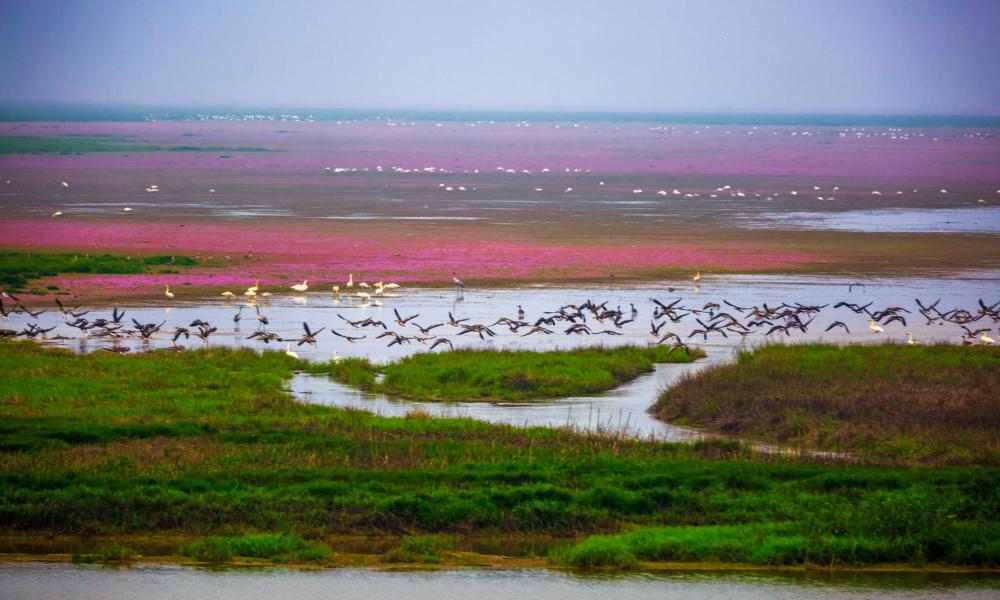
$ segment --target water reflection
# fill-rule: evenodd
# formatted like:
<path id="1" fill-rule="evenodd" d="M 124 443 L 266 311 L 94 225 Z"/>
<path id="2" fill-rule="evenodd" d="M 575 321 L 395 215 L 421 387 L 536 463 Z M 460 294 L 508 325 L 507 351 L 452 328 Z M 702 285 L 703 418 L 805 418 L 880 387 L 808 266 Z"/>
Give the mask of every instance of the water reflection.
<path id="1" fill-rule="evenodd" d="M 498 600 L 532 598 L 584 600 L 671 598 L 680 600 L 712 598 L 755 599 L 825 599 L 856 598 L 915 599 L 947 597 L 968 600 L 995 598 L 1000 588 L 1000 578 L 995 574 L 893 573 L 857 573 L 802 571 L 780 572 L 674 572 L 659 574 L 591 575 L 544 570 L 460 570 L 392 572 L 351 569 L 304 571 L 276 569 L 209 570 L 162 565 L 143 565 L 125 569 L 111 569 L 90 565 L 26 563 L 0 565 L 3 596 L 9 599 L 87 600 L 101 598 L 140 598 L 144 600 L 206 598 L 252 600 L 282 598 L 310 599 L 403 598 L 444 600 L 469 598 Z"/>

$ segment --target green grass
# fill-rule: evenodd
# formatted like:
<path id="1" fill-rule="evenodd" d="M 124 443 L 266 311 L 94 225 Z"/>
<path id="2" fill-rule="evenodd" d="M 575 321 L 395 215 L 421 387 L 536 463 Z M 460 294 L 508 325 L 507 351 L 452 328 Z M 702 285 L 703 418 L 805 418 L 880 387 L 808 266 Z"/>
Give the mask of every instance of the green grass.
<path id="1" fill-rule="evenodd" d="M 335 364 L 316 364 L 310 370 L 317 373 L 329 372 L 335 380 L 372 392 L 379 392 L 410 399 L 428 401 L 520 401 L 566 397 L 598 393 L 609 390 L 652 370 L 655 363 L 687 363 L 705 355 L 700 349 L 670 351 L 666 346 L 647 347 L 623 346 L 619 347 L 594 347 L 547 352 L 496 350 L 462 350 L 440 353 L 419 353 L 384 366 L 377 366 L 363 359 L 345 360 Z M 380 383 L 376 378 L 377 373 L 385 376 Z"/>
<path id="2" fill-rule="evenodd" d="M 670 444 L 582 434 L 562 429 L 509 427 L 466 419 L 384 418 L 361 412 L 298 403 L 282 390 L 293 371 L 308 366 L 279 352 L 218 349 L 119 356 L 106 353 L 79 355 L 26 342 L 0 342 L 0 531 L 95 536 L 178 534 L 227 539 L 191 547 L 190 554 L 211 562 L 252 555 L 297 562 L 322 555 L 324 546 L 288 550 L 286 535 L 312 541 L 339 534 L 417 535 L 399 549 L 418 560 L 440 558 L 446 542 L 422 538 L 429 534 L 580 535 L 613 533 L 636 528 L 671 528 L 711 546 L 719 531 L 756 532 L 762 526 L 773 544 L 790 544 L 782 535 L 851 546 L 863 535 L 883 551 L 856 555 L 857 565 L 880 560 L 978 565 L 997 565 L 1000 549 L 988 540 L 1000 539 L 1000 470 L 974 467 L 934 469 L 869 467 L 757 454 L 732 441 Z M 588 558 L 566 559 L 572 564 L 629 563 L 602 557 L 595 547 Z M 626 541 L 637 561 L 651 560 Z M 827 560 L 811 549 L 802 560 Z M 248 531 L 272 537 L 243 539 Z"/>
<path id="3" fill-rule="evenodd" d="M 382 556 L 382 561 L 392 563 L 437 563 L 441 561 L 441 553 L 454 549 L 454 544 L 440 536 L 434 535 L 425 535 L 421 536 L 404 536 L 401 540 L 400 545 Z"/>
<path id="4" fill-rule="evenodd" d="M 54 137 L 22 136 L 0 136 L 0 155 L 11 154 L 78 154 L 96 152 L 125 152 L 129 153 L 140 152 L 269 152 L 269 148 L 255 147 L 193 146 L 177 146 L 147 145 L 132 143 L 129 139 L 100 136 L 76 136 Z"/>
<path id="5" fill-rule="evenodd" d="M 948 555 L 950 563 L 995 566 L 1000 556 L 1000 528 L 995 523 L 988 526 L 970 526 L 955 523 L 941 514 L 929 525 L 904 523 L 903 519 L 912 515 L 912 498 L 907 494 L 890 494 L 868 502 L 889 502 L 902 508 L 903 512 L 889 523 L 878 520 L 872 523 L 870 507 L 862 505 L 853 511 L 860 517 L 856 522 L 845 522 L 836 532 L 824 524 L 818 527 L 809 521 L 779 523 L 646 528 L 610 536 L 592 536 L 572 546 L 554 551 L 549 558 L 552 562 L 577 567 L 606 567 L 624 569 L 636 567 L 640 561 L 661 562 L 739 563 L 776 566 L 803 565 L 854 566 L 876 564 L 909 564 L 922 567 L 930 559 Z"/>
<path id="6" fill-rule="evenodd" d="M 885 461 L 930 464 L 979 464 L 1000 465 L 1000 405 L 995 398 L 1000 385 L 1000 348 L 946 345 L 910 346 L 892 344 L 839 346 L 818 344 L 772 345 L 739 355 L 737 362 L 704 371 L 663 393 L 654 408 L 659 418 L 777 442 L 851 453 Z"/>
<path id="7" fill-rule="evenodd" d="M 226 537 L 207 537 L 188 544 L 182 548 L 182 554 L 200 561 L 217 563 L 226 562 L 235 557 L 268 559 L 276 563 L 326 562 L 331 558 L 330 548 L 320 544 L 308 542 L 293 534 L 251 534 L 247 535 Z"/>
<path id="8" fill-rule="evenodd" d="M 152 272 L 153 267 L 168 265 L 185 266 L 193 266 L 198 263 L 195 259 L 184 256 L 169 256 L 127 257 L 107 254 L 93 255 L 88 254 L 0 252 L 0 285 L 12 292 L 23 290 L 32 279 L 55 276 L 61 273 L 118 274 L 140 274 Z M 58 290 L 57 286 L 49 285 L 46 290 Z"/>
<path id="9" fill-rule="evenodd" d="M 123 563 L 129 561 L 138 554 L 133 548 L 115 543 L 110 543 L 101 548 L 99 552 L 95 554 L 84 554 L 74 553 L 71 558 L 72 562 L 77 563 Z"/>

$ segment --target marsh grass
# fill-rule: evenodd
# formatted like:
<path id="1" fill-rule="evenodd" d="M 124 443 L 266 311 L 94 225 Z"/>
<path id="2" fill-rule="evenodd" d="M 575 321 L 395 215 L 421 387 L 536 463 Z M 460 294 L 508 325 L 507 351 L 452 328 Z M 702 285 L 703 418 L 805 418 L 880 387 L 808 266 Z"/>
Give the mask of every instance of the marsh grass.
<path id="1" fill-rule="evenodd" d="M 551 562 L 584 568 L 605 567 L 623 569 L 633 568 L 640 562 L 686 562 L 737 563 L 778 566 L 800 565 L 849 566 L 880 564 L 907 564 L 921 567 L 931 561 L 996 566 L 1000 557 L 1000 528 L 996 524 L 974 527 L 958 525 L 946 518 L 936 518 L 933 522 L 906 525 L 905 531 L 871 527 L 870 514 L 858 509 L 860 517 L 856 525 L 833 531 L 827 524 L 819 525 L 813 521 L 685 527 L 644 528 L 617 535 L 589 537 L 579 543 L 554 551 L 550 556 Z"/>
<path id="2" fill-rule="evenodd" d="M 326 562 L 330 560 L 331 554 L 329 547 L 316 543 L 310 543 L 293 534 L 252 534 L 250 535 L 223 537 L 207 537 L 188 544 L 182 548 L 181 553 L 198 561 L 216 563 L 226 562 L 236 557 L 268 559 L 276 563 Z"/>
<path id="3" fill-rule="evenodd" d="M 74 553 L 71 558 L 72 562 L 77 563 L 102 563 L 106 564 L 123 563 L 128 562 L 134 558 L 138 553 L 132 548 L 113 542 L 102 547 L 99 552 L 92 554 L 84 554 Z"/>
<path id="4" fill-rule="evenodd" d="M 664 392 L 655 405 L 656 416 L 668 421 L 679 421 L 728 433 L 807 447 L 855 453 L 882 461 L 928 464 L 979 464 L 1000 465 L 1000 405 L 995 398 L 1000 385 L 1000 348 L 947 345 L 911 346 L 893 344 L 840 346 L 819 344 L 771 345 L 738 355 L 737 362 L 705 370 Z"/>
<path id="5" fill-rule="evenodd" d="M 184 256 L 168 256 L 128 257 L 105 254 L 93 255 L 85 254 L 0 252 L 0 285 L 14 292 L 20 291 L 32 280 L 44 277 L 51 277 L 63 273 L 100 274 L 141 274 L 150 272 L 154 267 L 167 265 L 182 266 L 193 266 L 198 263 L 195 259 Z M 57 290 L 57 286 L 47 286 L 51 290 Z"/>
<path id="6" fill-rule="evenodd" d="M 686 363 L 705 356 L 699 348 L 670 352 L 670 348 L 662 346 L 646 347 L 629 346 L 613 347 L 599 346 L 558 351 L 462 350 L 440 353 L 419 353 L 384 366 L 377 366 L 364 359 L 349 359 L 338 362 L 312 365 L 309 369 L 315 373 L 327 372 L 337 381 L 365 390 L 421 401 L 522 401 L 557 398 L 598 393 L 609 390 L 652 370 L 655 363 Z M 380 382 L 376 377 L 377 373 L 384 376 Z"/>
<path id="7" fill-rule="evenodd" d="M 308 366 L 281 353 L 216 348 L 176 353 L 161 351 L 124 357 L 107 353 L 77 354 L 20 341 L 0 343 L 0 529 L 17 532 L 107 536 L 166 533 L 212 537 L 187 551 L 201 560 L 222 562 L 241 555 L 299 562 L 323 554 L 323 545 L 302 547 L 299 542 L 336 534 L 413 535 L 400 549 L 417 557 L 440 555 L 447 549 L 423 535 L 508 534 L 584 535 L 640 528 L 676 527 L 699 537 L 706 526 L 782 525 L 788 533 L 845 544 L 859 536 L 862 525 L 887 546 L 925 540 L 897 556 L 958 564 L 996 564 L 1000 547 L 987 541 L 1000 538 L 1000 470 L 970 467 L 939 469 L 878 468 L 759 454 L 733 441 L 669 444 L 543 428 L 521 428 L 466 419 L 384 418 L 360 411 L 301 404 L 281 390 L 294 370 Z M 272 537 L 226 538 L 233 532 L 259 532 Z M 583 565 L 614 561 L 594 557 L 576 561 Z M 637 560 L 647 560 L 629 545 Z"/>
<path id="8" fill-rule="evenodd" d="M 392 563 L 440 563 L 442 552 L 450 551 L 455 549 L 455 545 L 452 541 L 437 535 L 424 535 L 420 536 L 404 536 L 400 541 L 399 546 L 382 555 L 382 561 Z"/>

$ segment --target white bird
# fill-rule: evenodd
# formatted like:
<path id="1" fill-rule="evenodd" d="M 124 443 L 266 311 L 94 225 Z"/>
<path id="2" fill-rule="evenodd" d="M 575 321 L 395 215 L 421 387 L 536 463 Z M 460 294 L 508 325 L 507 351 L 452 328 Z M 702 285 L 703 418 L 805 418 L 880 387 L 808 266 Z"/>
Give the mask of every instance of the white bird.
<path id="1" fill-rule="evenodd" d="M 884 329 L 876 323 L 875 319 L 871 318 L 869 320 L 870 323 L 869 328 L 872 333 L 875 334 L 883 333 Z"/>
<path id="2" fill-rule="evenodd" d="M 356 292 L 355 294 L 359 299 L 360 297 L 363 301 L 367 301 L 370 299 L 371 295 L 370 293 L 364 292 Z"/>
<path id="3" fill-rule="evenodd" d="M 697 271 L 695 276 L 693 277 L 693 281 L 697 284 L 701 282 L 702 277 L 701 276 L 700 271 Z"/>
<path id="4" fill-rule="evenodd" d="M 572 187 L 567 187 L 564 191 L 564 193 L 568 193 L 574 190 L 573 189 Z"/>
<path id="5" fill-rule="evenodd" d="M 64 213 L 61 211 L 56 211 L 50 215 L 54 218 L 61 216 Z"/>
<path id="6" fill-rule="evenodd" d="M 913 335 L 910 331 L 906 332 L 907 339 L 906 343 L 908 344 L 906 345 L 919 345 L 918 341 L 914 340 Z"/>
<path id="7" fill-rule="evenodd" d="M 460 289 L 464 289 L 465 285 L 463 281 L 458 278 L 457 277 L 454 271 L 453 272 L 452 282 L 457 285 Z"/>
<path id="8" fill-rule="evenodd" d="M 340 292 L 340 286 L 336 285 L 335 284 L 332 288 L 332 293 L 338 296 L 339 296 Z"/>
<path id="9" fill-rule="evenodd" d="M 370 289 L 371 286 L 368 283 L 364 282 L 360 282 L 356 285 L 358 285 L 358 287 L 363 288 Z"/>
<path id="10" fill-rule="evenodd" d="M 255 280 L 255 284 L 252 286 L 247 288 L 248 293 L 249 292 L 253 292 L 255 294 L 258 292 L 259 288 L 259 280 Z"/>
<path id="11" fill-rule="evenodd" d="M 290 286 L 293 291 L 300 292 L 307 292 L 308 288 L 307 280 L 303 280 L 302 284 L 297 284 Z"/>
<path id="12" fill-rule="evenodd" d="M 291 350 L 290 342 L 286 343 L 286 349 L 285 354 L 293 358 L 299 359 L 299 356 L 295 351 Z"/>
<path id="13" fill-rule="evenodd" d="M 221 295 L 226 298 L 229 299 L 235 298 L 236 296 L 233 292 L 229 291 L 223 291 Z"/>
<path id="14" fill-rule="evenodd" d="M 61 184 L 63 187 L 68 188 L 69 186 L 68 182 L 64 181 L 62 181 Z"/>
<path id="15" fill-rule="evenodd" d="M 175 294 L 170 291 L 170 287 L 168 284 L 165 288 L 165 296 L 168 298 L 174 298 Z"/>
<path id="16" fill-rule="evenodd" d="M 335 349 L 332 356 L 332 358 L 333 362 L 337 363 L 343 360 L 343 357 L 339 355 L 339 354 Z"/>
<path id="17" fill-rule="evenodd" d="M 396 289 L 400 287 L 399 284 L 395 283 L 389 283 L 384 286 L 387 289 Z"/>
<path id="18" fill-rule="evenodd" d="M 121 210 L 123 210 L 123 212 L 131 212 L 132 210 L 133 209 L 129 207 L 125 207 Z"/>
<path id="19" fill-rule="evenodd" d="M 987 332 L 983 331 L 980 335 L 979 339 L 983 345 L 992 345 L 996 344 L 996 341 L 987 335 Z"/>
<path id="20" fill-rule="evenodd" d="M 347 282 L 345 287 L 350 288 L 354 287 L 353 277 L 353 273 L 351 273 Z"/>

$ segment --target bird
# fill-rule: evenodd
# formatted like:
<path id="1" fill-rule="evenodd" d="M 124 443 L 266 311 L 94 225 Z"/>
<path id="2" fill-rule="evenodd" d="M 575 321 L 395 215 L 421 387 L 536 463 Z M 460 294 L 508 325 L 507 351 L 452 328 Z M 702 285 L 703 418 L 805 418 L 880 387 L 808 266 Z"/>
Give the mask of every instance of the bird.
<path id="1" fill-rule="evenodd" d="M 165 292 L 164 293 L 167 298 L 171 298 L 171 299 L 175 297 L 174 293 L 170 291 L 170 287 L 168 284 L 165 288 Z"/>
<path id="2" fill-rule="evenodd" d="M 907 331 L 906 333 L 907 341 L 906 340 L 907 345 L 919 345 L 918 341 L 914 340 L 913 335 L 911 332 Z"/>
<path id="3" fill-rule="evenodd" d="M 132 210 L 132 208 L 130 207 L 123 207 L 122 211 L 125 212 L 131 212 Z"/>
<path id="4" fill-rule="evenodd" d="M 416 318 L 420 315 L 417 314 L 404 318 L 401 316 L 397 309 L 393 309 L 394 313 L 396 317 L 395 321 L 399 326 L 404 326 L 411 320 Z"/>
<path id="5" fill-rule="evenodd" d="M 52 218 L 56 218 L 62 215 L 64 213 L 61 211 L 56 210 L 51 216 Z"/>
<path id="6" fill-rule="evenodd" d="M 353 279 L 353 273 L 351 273 L 350 275 L 349 273 L 349 278 L 345 285 L 345 287 L 349 289 L 353 288 L 354 284 Z"/>
<path id="7" fill-rule="evenodd" d="M 700 272 L 698 270 L 693 278 L 693 280 L 695 284 L 699 284 L 702 278 Z"/>
<path id="8" fill-rule="evenodd" d="M 460 290 L 464 289 L 465 285 L 463 281 L 458 278 L 456 274 L 453 270 L 453 274 L 452 281 Z"/>
<path id="9" fill-rule="evenodd" d="M 835 321 L 828 326 L 825 330 L 825 332 L 829 332 L 832 329 L 836 327 L 842 327 L 849 335 L 850 331 L 846 324 L 841 321 Z"/>
<path id="10" fill-rule="evenodd" d="M 300 292 L 307 292 L 308 288 L 307 280 L 303 280 L 302 284 L 297 284 L 290 286 L 293 291 Z"/>
<path id="11" fill-rule="evenodd" d="M 982 331 L 979 337 L 980 342 L 984 345 L 992 345 L 996 344 L 996 341 L 987 335 L 988 331 Z"/>
<path id="12" fill-rule="evenodd" d="M 331 329 L 331 333 L 337 336 L 345 339 L 351 343 L 355 343 L 359 340 L 365 339 L 368 336 L 350 336 L 340 333 L 333 329 Z"/>
<path id="13" fill-rule="evenodd" d="M 225 291 L 223 292 L 222 292 L 221 296 L 225 297 L 227 300 L 235 298 L 236 296 L 233 292 L 229 291 Z"/>
<path id="14" fill-rule="evenodd" d="M 449 339 L 445 338 L 439 338 L 430 346 L 430 350 L 432 350 L 438 346 L 446 344 L 449 348 L 453 350 L 453 344 Z"/>
<path id="15" fill-rule="evenodd" d="M 875 319 L 869 318 L 869 324 L 870 322 L 869 329 L 874 334 L 884 333 L 884 329 L 876 323 Z"/>
<path id="16" fill-rule="evenodd" d="M 332 293 L 337 296 L 341 295 L 340 294 L 340 286 L 336 285 L 335 284 L 332 288 Z"/>
<path id="17" fill-rule="evenodd" d="M 62 187 L 68 188 L 69 186 L 68 182 L 64 181 L 61 182 Z"/>
<path id="18" fill-rule="evenodd" d="M 299 359 L 299 355 L 296 352 L 291 349 L 290 342 L 286 342 L 286 349 L 285 354 L 293 358 Z"/>

